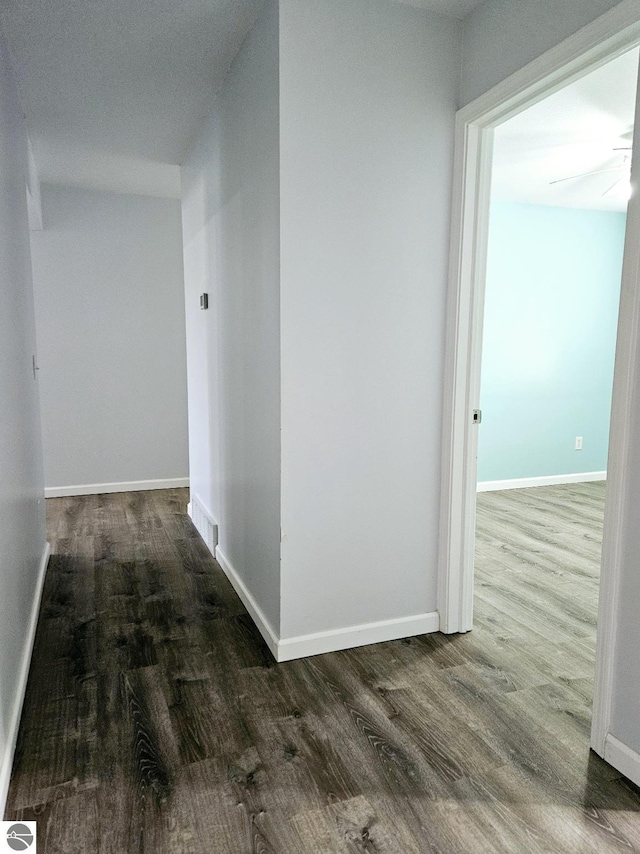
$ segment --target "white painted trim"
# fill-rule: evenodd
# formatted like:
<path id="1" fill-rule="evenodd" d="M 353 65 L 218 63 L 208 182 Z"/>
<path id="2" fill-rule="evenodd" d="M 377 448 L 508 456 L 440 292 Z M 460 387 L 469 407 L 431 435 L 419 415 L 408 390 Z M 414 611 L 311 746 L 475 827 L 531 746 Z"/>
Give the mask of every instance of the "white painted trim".
<path id="1" fill-rule="evenodd" d="M 183 478 L 159 479 L 124 482 L 102 483 L 52 487 L 45 487 L 45 498 L 71 496 L 113 493 L 189 487 L 189 477 Z"/>
<path id="2" fill-rule="evenodd" d="M 532 61 L 465 106 L 458 113 L 461 124 L 482 127 L 496 126 L 537 103 L 572 82 L 637 46 L 640 42 L 640 0 L 621 0 L 615 7 Z"/>
<path id="3" fill-rule="evenodd" d="M 28 151 L 28 177 L 26 189 L 29 225 L 31 231 L 42 231 L 44 227 L 43 222 L 43 218 L 41 194 L 41 188 L 31 139 L 27 135 Z"/>
<path id="4" fill-rule="evenodd" d="M 610 728 L 613 697 L 615 649 L 616 645 L 618 600 L 623 557 L 625 511 L 627 502 L 625 476 L 638 452 L 630 446 L 634 416 L 631 403 L 633 394 L 639 383 L 638 364 L 640 348 L 640 232 L 639 159 L 635 154 L 632 161 L 632 185 L 635 189 L 628 206 L 614 374 L 608 465 L 609 475 L 606 490 L 599 600 L 591 742 L 592 749 L 602 757 Z M 636 99 L 635 126 L 640 126 L 640 76 Z"/>
<path id="5" fill-rule="evenodd" d="M 640 786 L 640 755 L 618 739 L 609 733 L 606 737 L 604 749 L 604 759 L 616 769 L 635 784 Z"/>
<path id="6" fill-rule="evenodd" d="M 28 626 L 23 651 L 21 667 L 12 710 L 6 733 L 6 739 L 0 765 L 0 818 L 4 816 L 21 715 L 27 684 L 40 608 L 42 593 L 49 559 L 51 552 L 50 545 L 47 541 L 41 557 Z"/>
<path id="7" fill-rule="evenodd" d="M 459 112 L 456 118 L 456 135 L 454 165 L 453 210 L 450 253 L 451 258 L 447 310 L 447 329 L 443 410 L 443 460 L 441 486 L 440 544 L 438 574 L 438 608 L 441 630 L 444 634 L 470 631 L 473 623 L 473 560 L 475 545 L 475 531 L 478 427 L 471 420 L 472 410 L 479 408 L 480 384 L 479 358 L 482 346 L 482 316 L 484 300 L 484 280 L 488 235 L 493 133 L 464 123 Z"/>
<path id="8" fill-rule="evenodd" d="M 215 557 L 259 630 L 274 657 L 278 662 L 278 646 L 279 640 L 275 631 L 241 578 L 237 571 L 219 547 L 218 545 L 215 550 Z"/>
<path id="9" fill-rule="evenodd" d="M 438 631 L 439 627 L 439 615 L 435 612 L 346 627 L 305 635 L 281 639 L 272 626 L 237 571 L 218 545 L 215 550 L 215 557 L 256 625 L 276 661 L 282 662 L 309 656 Z"/>
<path id="10" fill-rule="evenodd" d="M 565 474 L 525 478 L 477 482 L 477 492 L 499 491 L 513 489 L 533 488 L 544 486 L 580 483 L 606 481 L 607 477 L 606 471 L 572 474 Z"/>
<path id="11" fill-rule="evenodd" d="M 449 294 L 448 298 L 443 425 L 442 495 L 438 584 L 438 605 L 443 633 L 467 631 L 472 627 L 473 589 L 473 542 L 475 525 L 477 428 L 472 423 L 472 410 L 479 407 L 481 344 L 478 322 L 481 317 L 489 215 L 489 185 L 491 168 L 486 152 L 491 148 L 493 128 L 556 91 L 640 44 L 640 0 L 623 0 L 609 11 L 460 110 L 456 116 Z M 612 692 L 616 613 L 623 531 L 624 477 L 628 451 L 632 393 L 636 384 L 636 365 L 640 360 L 640 242 L 640 201 L 636 193 L 629 206 L 614 383 L 605 512 L 592 735 L 592 748 L 602 756 L 609 725 Z M 634 185 L 638 161 L 634 158 Z"/>
<path id="12" fill-rule="evenodd" d="M 381 642 L 439 631 L 439 616 L 437 612 L 434 612 L 364 624 L 283 639 L 279 641 L 277 660 L 281 662 L 299 658 Z"/>

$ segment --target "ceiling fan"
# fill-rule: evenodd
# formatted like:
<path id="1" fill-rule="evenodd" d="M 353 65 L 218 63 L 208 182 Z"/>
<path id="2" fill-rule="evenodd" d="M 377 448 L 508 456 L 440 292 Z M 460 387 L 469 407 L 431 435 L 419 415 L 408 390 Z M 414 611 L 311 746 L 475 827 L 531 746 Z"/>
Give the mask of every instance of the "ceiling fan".
<path id="1" fill-rule="evenodd" d="M 569 176 L 559 179 L 550 182 L 550 186 L 568 181 L 591 176 L 601 174 L 623 170 L 623 174 L 602 194 L 603 197 L 611 193 L 621 182 L 630 180 L 631 158 L 631 153 L 623 155 L 622 163 L 615 166 L 602 169 L 592 170 L 587 172 Z M 615 147 L 611 149 L 615 152 L 632 152 L 632 146 Z"/>

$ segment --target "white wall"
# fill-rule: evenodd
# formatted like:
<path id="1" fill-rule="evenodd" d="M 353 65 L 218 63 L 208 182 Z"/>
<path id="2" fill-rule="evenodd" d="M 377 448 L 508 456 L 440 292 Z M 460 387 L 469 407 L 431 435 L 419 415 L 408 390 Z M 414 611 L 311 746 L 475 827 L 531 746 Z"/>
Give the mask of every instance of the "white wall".
<path id="1" fill-rule="evenodd" d="M 278 4 L 269 0 L 237 57 L 212 108 L 212 114 L 182 169 L 184 254 L 188 352 L 191 499 L 199 502 L 219 526 L 219 550 L 248 590 L 277 634 L 280 618 L 280 442 L 278 62 Z M 199 293 L 209 292 L 210 310 L 199 311 Z"/>
<path id="2" fill-rule="evenodd" d="M 28 662 L 32 608 L 38 592 L 39 569 L 45 549 L 43 482 L 38 388 L 33 376 L 32 357 L 36 350 L 26 191 L 28 166 L 26 133 L 16 88 L 12 76 L 5 44 L 0 33 L 0 235 L 0 407 L 0 813 L 3 809 L 12 754 L 12 740 L 17 732 L 17 718 Z"/>
<path id="3" fill-rule="evenodd" d="M 460 105 L 465 105 L 520 68 L 618 4 L 617 0 L 520 0 L 485 0 L 464 20 L 464 29 Z"/>
<path id="4" fill-rule="evenodd" d="M 40 371 L 46 487 L 51 488 L 187 477 L 188 472 L 186 370 L 180 201 L 46 186 L 42 188 L 44 231 L 31 233 Z"/>
<path id="5" fill-rule="evenodd" d="M 280 9 L 281 258 L 282 389 L 282 638 L 436 611 L 443 343 L 454 116 L 458 88 L 459 24 L 435 14 L 383 0 L 281 0 Z"/>
<path id="6" fill-rule="evenodd" d="M 453 122 L 459 91 L 460 25 L 438 15 L 384 0 L 273 0 L 243 47 L 183 170 L 183 217 L 187 310 L 192 495 L 220 527 L 220 552 L 284 642 L 309 634 L 433 613 L 436 607 L 444 315 L 447 276 Z M 568 6 L 554 18 L 550 4 L 488 1 L 468 20 L 462 90 L 467 101 L 606 9 L 596 1 Z M 210 293 L 211 310 L 199 312 L 198 297 L 204 289 Z M 499 50 L 491 40 L 498 20 L 504 29 Z"/>
<path id="7" fill-rule="evenodd" d="M 315 643 L 291 640 L 301 636 L 431 613 L 436 607 L 444 310 L 447 275 L 453 123 L 458 91 L 459 24 L 433 14 L 384 0 L 280 0 L 273 0 L 243 47 L 183 170 L 183 221 L 187 310 L 192 495 L 220 526 L 220 552 L 292 655 L 317 650 Z M 462 90 L 467 101 L 603 11 L 597 2 L 567 4 L 567 16 L 543 1 L 525 3 L 488 0 L 467 22 Z M 200 312 L 197 298 L 204 289 L 210 293 L 211 310 Z M 505 29 L 498 49 L 491 40 L 499 19 Z M 337 646 L 358 642 L 355 635 L 333 636 Z"/>

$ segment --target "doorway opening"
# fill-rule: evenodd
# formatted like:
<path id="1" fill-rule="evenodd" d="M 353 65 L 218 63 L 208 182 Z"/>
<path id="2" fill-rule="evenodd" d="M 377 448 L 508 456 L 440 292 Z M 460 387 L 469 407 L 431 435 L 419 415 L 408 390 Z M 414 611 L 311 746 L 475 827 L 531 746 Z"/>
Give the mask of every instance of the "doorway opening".
<path id="1" fill-rule="evenodd" d="M 446 460 L 442 484 L 443 501 L 439 601 L 441 628 L 445 633 L 466 632 L 473 627 L 473 569 L 475 545 L 478 421 L 480 407 L 482 328 L 490 214 L 492 161 L 495 129 L 569 85 L 640 45 L 640 23 L 626 6 L 604 16 L 460 111 L 457 117 L 452 254 L 444 434 Z M 591 743 L 594 750 L 605 758 L 605 744 L 610 724 L 617 592 L 620 576 L 620 551 L 622 543 L 622 513 L 624 506 L 624 476 L 630 449 L 631 400 L 637 339 L 640 333 L 638 306 L 640 251 L 636 240 L 626 240 L 621 291 L 607 476 Z M 640 201 L 635 193 L 628 204 L 627 235 L 640 232 Z M 631 180 L 634 185 L 638 163 L 631 165 Z"/>
<path id="2" fill-rule="evenodd" d="M 630 172 L 638 66 L 638 49 L 620 56 L 495 128 L 483 319 L 477 471 L 478 485 L 474 571 L 474 622 L 508 637 L 514 653 L 540 655 L 542 647 L 555 664 L 542 672 L 563 678 L 553 689 L 555 701 L 587 714 L 587 704 L 572 697 L 569 686 L 590 687 L 593 673 L 609 429 L 627 207 L 631 189 Z"/>

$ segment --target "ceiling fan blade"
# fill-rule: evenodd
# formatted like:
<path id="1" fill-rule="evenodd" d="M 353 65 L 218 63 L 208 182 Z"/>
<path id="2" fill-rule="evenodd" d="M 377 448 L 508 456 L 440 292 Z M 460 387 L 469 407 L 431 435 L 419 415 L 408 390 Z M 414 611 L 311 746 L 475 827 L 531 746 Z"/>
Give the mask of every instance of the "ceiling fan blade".
<path id="1" fill-rule="evenodd" d="M 602 198 L 608 194 L 613 190 L 624 180 L 625 176 L 623 175 L 612 185 L 602 194 Z"/>
<path id="2" fill-rule="evenodd" d="M 613 171 L 617 171 L 621 169 L 625 168 L 623 164 L 618 166 L 600 170 L 596 170 L 567 177 L 562 179 L 558 179 L 550 182 L 550 186 L 551 185 L 559 183 L 570 180 L 576 179 L 582 177 L 587 177 L 592 175 L 601 174 Z"/>

